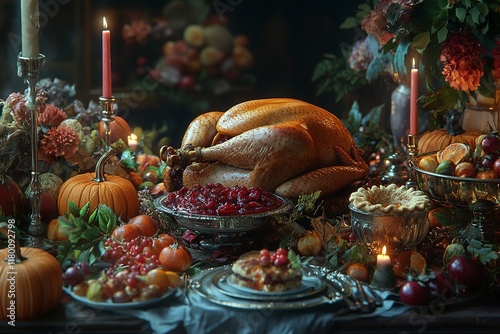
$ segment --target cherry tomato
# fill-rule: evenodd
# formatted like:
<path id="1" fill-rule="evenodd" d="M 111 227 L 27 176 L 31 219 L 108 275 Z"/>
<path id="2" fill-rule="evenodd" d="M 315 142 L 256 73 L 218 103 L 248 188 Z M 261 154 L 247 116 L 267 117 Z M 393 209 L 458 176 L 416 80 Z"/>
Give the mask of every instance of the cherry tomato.
<path id="1" fill-rule="evenodd" d="M 426 285 L 421 284 L 416 281 L 406 281 L 401 287 L 399 293 L 402 302 L 408 305 L 417 306 L 422 306 L 429 305 L 431 299 L 431 295 L 430 288 Z"/>
<path id="2" fill-rule="evenodd" d="M 346 272 L 349 276 L 363 282 L 368 282 L 368 275 L 369 277 L 368 271 L 365 265 L 361 263 L 354 263 L 350 265 L 349 266 Z"/>

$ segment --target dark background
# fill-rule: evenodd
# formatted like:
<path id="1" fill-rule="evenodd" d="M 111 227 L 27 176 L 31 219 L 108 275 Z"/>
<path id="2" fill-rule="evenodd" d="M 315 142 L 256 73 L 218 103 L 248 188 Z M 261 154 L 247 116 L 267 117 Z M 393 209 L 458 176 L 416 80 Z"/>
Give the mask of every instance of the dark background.
<path id="1" fill-rule="evenodd" d="M 353 44 L 358 35 L 352 30 L 339 29 L 339 25 L 349 16 L 354 14 L 357 6 L 362 0 L 345 1 L 319 0 L 306 1 L 282 0 L 242 0 L 232 2 L 235 6 L 224 14 L 232 34 L 243 34 L 249 37 L 249 48 L 253 53 L 255 61 L 251 71 L 255 76 L 257 83 L 254 88 L 243 93 L 228 94 L 209 98 L 211 109 L 225 110 L 236 103 L 255 98 L 276 97 L 293 97 L 324 107 L 341 118 L 346 116 L 354 98 L 367 108 L 383 101 L 389 102 L 391 90 L 395 87 L 376 87 L 381 94 L 360 93 L 348 97 L 336 104 L 332 95 L 316 96 L 316 85 L 311 80 L 314 68 L 327 52 L 340 55 L 340 49 Z M 157 15 L 169 1 L 79 0 L 40 0 L 41 6 L 46 5 L 50 8 L 48 18 L 40 32 L 40 52 L 46 55 L 47 62 L 43 69 L 42 77 L 57 78 L 76 84 L 77 98 L 87 104 L 90 99 L 98 100 L 99 89 L 92 80 L 86 79 L 89 69 L 99 69 L 100 28 L 96 22 L 103 15 L 113 15 L 119 11 L 125 17 L 132 14 Z M 12 42 L 11 36 L 20 33 L 19 0 L 0 0 L 0 99 L 5 99 L 11 91 L 24 91 L 24 85 L 16 75 L 16 57 L 21 47 Z M 141 126 L 146 129 L 164 123 L 168 125 L 168 135 L 173 145 L 177 145 L 185 128 L 195 115 L 179 106 L 173 106 L 161 98 L 149 96 L 123 115 L 132 126 Z M 121 27 L 111 27 L 114 37 L 112 52 L 114 57 L 123 56 L 119 47 Z M 123 76 L 133 68 L 119 69 Z M 213 13 L 215 1 L 209 1 Z M 121 64 L 113 58 L 113 66 Z M 218 0 L 225 4 L 228 0 Z"/>

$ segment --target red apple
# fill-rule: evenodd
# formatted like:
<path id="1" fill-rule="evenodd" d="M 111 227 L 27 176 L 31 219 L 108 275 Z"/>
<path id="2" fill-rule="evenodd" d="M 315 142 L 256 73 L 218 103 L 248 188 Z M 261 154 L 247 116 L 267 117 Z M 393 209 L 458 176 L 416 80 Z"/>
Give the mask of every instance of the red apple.
<path id="1" fill-rule="evenodd" d="M 500 175 L 500 158 L 497 158 L 494 163 L 493 166 L 493 170 L 499 177 Z"/>
<path id="2" fill-rule="evenodd" d="M 500 151 L 500 137 L 496 135 L 488 135 L 482 140 L 481 145 L 482 150 L 487 154 L 495 152 Z"/>

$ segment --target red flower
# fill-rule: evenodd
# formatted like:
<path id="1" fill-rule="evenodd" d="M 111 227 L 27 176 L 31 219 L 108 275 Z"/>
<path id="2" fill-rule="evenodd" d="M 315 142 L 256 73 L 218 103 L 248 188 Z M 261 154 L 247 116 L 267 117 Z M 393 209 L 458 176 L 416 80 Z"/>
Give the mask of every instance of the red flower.
<path id="1" fill-rule="evenodd" d="M 80 140 L 76 132 L 71 128 L 67 126 L 62 125 L 62 126 L 52 128 L 46 133 L 41 141 L 43 151 L 46 155 L 51 156 L 69 158 L 77 152 Z"/>
<path id="2" fill-rule="evenodd" d="M 48 126 L 50 127 L 54 127 L 58 126 L 61 122 L 67 119 L 67 114 L 61 109 L 52 104 L 47 104 L 44 111 L 38 114 L 38 120 L 39 124 L 43 124 Z"/>
<path id="3" fill-rule="evenodd" d="M 445 80 L 449 83 L 452 88 L 463 91 L 474 91 L 480 86 L 480 80 L 484 73 L 486 49 L 476 38 L 472 32 L 468 30 L 460 30 L 451 34 L 446 41 L 442 43 L 442 49 L 440 59 L 444 66 L 442 73 L 445 76 Z"/>

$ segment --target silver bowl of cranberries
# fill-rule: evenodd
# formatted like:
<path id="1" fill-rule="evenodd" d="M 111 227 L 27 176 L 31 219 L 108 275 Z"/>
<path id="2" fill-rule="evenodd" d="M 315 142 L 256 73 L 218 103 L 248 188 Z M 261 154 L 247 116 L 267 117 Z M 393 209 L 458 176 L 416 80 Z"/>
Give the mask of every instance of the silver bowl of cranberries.
<path id="1" fill-rule="evenodd" d="M 293 207 L 293 203 L 288 199 L 267 191 L 261 188 L 248 188 L 244 186 L 227 187 L 220 184 L 208 184 L 206 185 L 197 185 L 191 188 L 184 187 L 179 190 L 163 195 L 155 200 L 154 204 L 157 209 L 173 217 L 179 226 L 195 231 L 205 233 L 238 233 L 254 230 L 267 223 L 273 216 L 285 213 Z"/>

